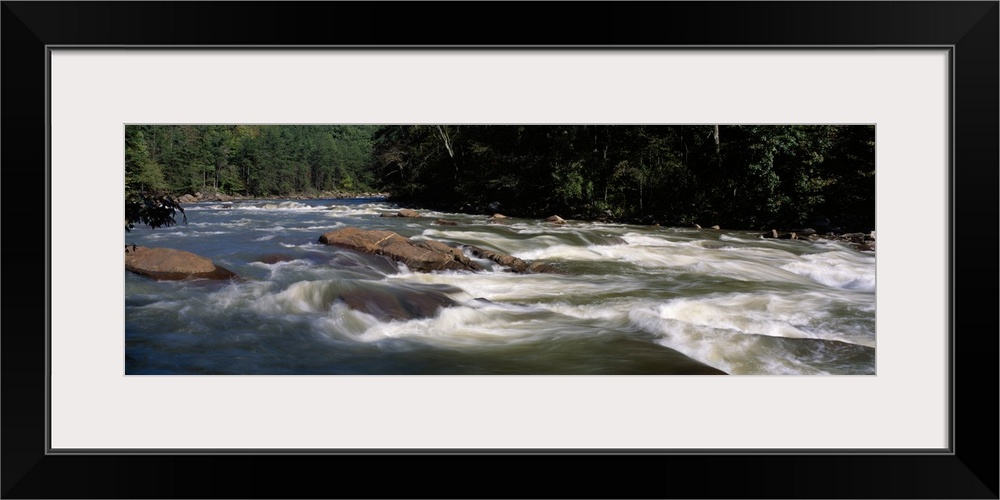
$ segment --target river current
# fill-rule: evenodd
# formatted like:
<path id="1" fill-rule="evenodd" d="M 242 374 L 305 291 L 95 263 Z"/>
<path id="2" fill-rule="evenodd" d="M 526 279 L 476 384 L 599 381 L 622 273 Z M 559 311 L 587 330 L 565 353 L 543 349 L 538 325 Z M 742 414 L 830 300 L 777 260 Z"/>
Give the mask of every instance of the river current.
<path id="1" fill-rule="evenodd" d="M 721 372 L 733 375 L 851 375 L 875 373 L 875 255 L 837 242 L 760 239 L 759 232 L 660 227 L 572 221 L 560 226 L 537 219 L 490 220 L 485 216 L 419 210 L 421 218 L 379 217 L 400 208 L 381 199 L 351 200 L 263 200 L 185 204 L 186 224 L 152 230 L 142 225 L 125 234 L 125 243 L 190 251 L 238 274 L 242 281 L 157 281 L 125 271 L 125 374 L 498 375 L 700 375 Z M 320 244 L 321 234 L 346 226 L 393 231 L 408 238 L 436 240 L 453 246 L 472 245 L 559 267 L 566 274 L 516 274 L 484 261 L 487 271 L 416 273 L 386 258 Z M 454 303 L 429 315 L 387 316 L 349 306 L 343 296 L 409 298 L 423 294 L 447 295 Z"/>

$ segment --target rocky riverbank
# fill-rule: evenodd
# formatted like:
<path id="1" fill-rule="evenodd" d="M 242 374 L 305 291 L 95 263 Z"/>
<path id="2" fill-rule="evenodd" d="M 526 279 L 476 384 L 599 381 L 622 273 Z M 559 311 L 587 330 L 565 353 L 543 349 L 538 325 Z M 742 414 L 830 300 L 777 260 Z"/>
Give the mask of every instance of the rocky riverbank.
<path id="1" fill-rule="evenodd" d="M 810 228 L 805 228 L 794 231 L 786 232 L 780 232 L 776 230 L 763 234 L 759 237 L 766 239 L 783 239 L 807 241 L 829 240 L 843 242 L 848 244 L 857 250 L 875 252 L 875 230 L 868 233 L 837 233 L 829 232 L 821 234 Z"/>

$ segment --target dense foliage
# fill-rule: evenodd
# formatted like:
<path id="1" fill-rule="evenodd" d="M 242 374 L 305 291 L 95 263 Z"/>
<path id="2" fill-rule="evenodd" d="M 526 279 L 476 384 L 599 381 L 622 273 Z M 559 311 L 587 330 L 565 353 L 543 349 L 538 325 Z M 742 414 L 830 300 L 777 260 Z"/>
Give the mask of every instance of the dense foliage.
<path id="1" fill-rule="evenodd" d="M 355 191 L 371 189 L 371 138 L 376 126 L 336 126 L 186 125 L 129 125 L 125 130 L 126 231 L 138 223 L 155 227 L 174 225 L 177 211 L 183 212 L 175 198 L 181 195 L 207 192 L 256 197 L 276 197 L 325 191 Z"/>
<path id="2" fill-rule="evenodd" d="M 383 126 L 376 135 L 374 155 L 380 178 L 399 200 L 443 208 L 482 212 L 503 211 L 506 215 L 543 216 L 555 213 L 584 218 L 606 218 L 676 225 L 717 224 L 733 228 L 795 227 L 821 216 L 851 228 L 874 228 L 875 204 L 875 126 L 814 125 L 810 126 L 749 126 L 555 125 L 551 126 L 515 125 Z"/>
<path id="3" fill-rule="evenodd" d="M 233 195 L 261 197 L 320 191 L 367 189 L 372 181 L 370 174 L 371 137 L 376 126 L 331 126 L 309 125 L 268 126 L 256 125 L 186 125 L 180 126 L 134 125 L 126 127 L 126 142 L 145 150 L 146 155 L 163 174 L 164 188 L 177 195 L 202 191 L 218 191 Z"/>
<path id="4" fill-rule="evenodd" d="M 164 175 L 161 166 L 150 157 L 143 131 L 134 131 L 125 135 L 125 231 L 131 231 L 136 224 L 145 224 L 152 228 L 175 225 L 177 211 L 183 213 L 183 209 L 174 197 L 169 195 Z"/>
<path id="5" fill-rule="evenodd" d="M 731 228 L 763 229 L 802 226 L 821 216 L 852 230 L 875 228 L 875 126 L 851 125 L 394 125 L 383 126 L 303 125 L 146 125 L 126 127 L 126 227 L 133 223 L 169 224 L 178 205 L 170 202 L 184 193 L 215 192 L 256 197 L 277 197 L 301 193 L 385 190 L 397 201 L 446 210 L 539 217 L 555 214 L 576 218 L 598 218 L 669 225 L 716 224 Z"/>

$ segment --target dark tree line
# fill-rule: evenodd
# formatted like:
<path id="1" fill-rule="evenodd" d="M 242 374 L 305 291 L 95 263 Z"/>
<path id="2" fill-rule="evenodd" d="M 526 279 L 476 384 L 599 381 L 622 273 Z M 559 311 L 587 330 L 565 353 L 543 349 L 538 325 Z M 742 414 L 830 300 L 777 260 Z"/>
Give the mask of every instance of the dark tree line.
<path id="1" fill-rule="evenodd" d="M 381 127 L 375 134 L 373 156 L 378 177 L 397 200 L 437 208 L 534 217 L 556 213 L 583 218 L 602 218 L 673 225 L 718 224 L 733 228 L 795 227 L 806 224 L 819 215 L 851 228 L 875 228 L 875 126 L 833 125 L 702 125 L 680 126 L 638 125 L 422 125 Z"/>
<path id="2" fill-rule="evenodd" d="M 174 198 L 186 193 L 213 192 L 256 197 L 274 197 L 313 192 L 388 191 L 395 201 L 446 210 L 534 217 L 558 214 L 574 218 L 605 219 L 670 225 L 717 224 L 731 228 L 761 229 L 807 226 L 814 217 L 823 216 L 852 231 L 874 229 L 875 208 L 875 126 L 839 125 L 395 125 L 384 126 L 300 125 L 132 125 L 125 130 L 126 229 L 132 224 L 169 225 L 179 207 Z"/>

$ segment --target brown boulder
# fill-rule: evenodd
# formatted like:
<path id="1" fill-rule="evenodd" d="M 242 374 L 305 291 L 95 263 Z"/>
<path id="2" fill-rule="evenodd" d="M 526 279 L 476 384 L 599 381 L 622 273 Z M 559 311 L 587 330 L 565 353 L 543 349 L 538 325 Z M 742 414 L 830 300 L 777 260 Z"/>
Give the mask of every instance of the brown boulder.
<path id="1" fill-rule="evenodd" d="M 529 264 L 518 258 L 508 255 L 474 246 L 467 246 L 471 253 L 476 257 L 491 260 L 518 273 L 545 273 L 562 274 L 563 271 L 549 264 L 540 262 L 536 262 Z"/>
<path id="2" fill-rule="evenodd" d="M 545 219 L 545 221 L 550 223 L 557 224 L 564 224 L 567 222 L 566 221 L 557 215 L 553 215 Z"/>
<path id="3" fill-rule="evenodd" d="M 427 272 L 439 270 L 458 270 L 477 271 L 483 268 L 456 249 L 435 241 L 413 241 L 391 231 L 367 230 L 351 227 L 344 227 L 320 236 L 319 243 L 346 248 L 365 253 L 385 256 L 395 261 L 405 263 L 412 271 Z"/>
<path id="4" fill-rule="evenodd" d="M 390 217 L 413 218 L 419 218 L 420 214 L 416 211 L 409 209 L 402 209 L 395 213 L 386 213 L 384 212 L 380 214 L 380 217 Z"/>
<path id="5" fill-rule="evenodd" d="M 238 279 L 236 274 L 220 266 L 214 265 L 210 259 L 185 251 L 167 248 L 133 247 L 126 250 L 125 265 L 126 270 L 158 280 L 210 279 L 215 280 Z"/>
<path id="6" fill-rule="evenodd" d="M 433 240 L 411 240 L 391 231 L 362 229 L 354 227 L 343 227 L 320 236 L 319 243 L 350 249 L 364 253 L 384 256 L 407 265 L 412 271 L 427 272 L 442 270 L 482 271 L 483 267 L 467 257 L 461 250 Z M 473 246 L 467 247 L 474 256 L 491 260 L 518 273 L 562 273 L 563 271 L 551 265 L 538 262 L 529 264 L 515 257 Z"/>

